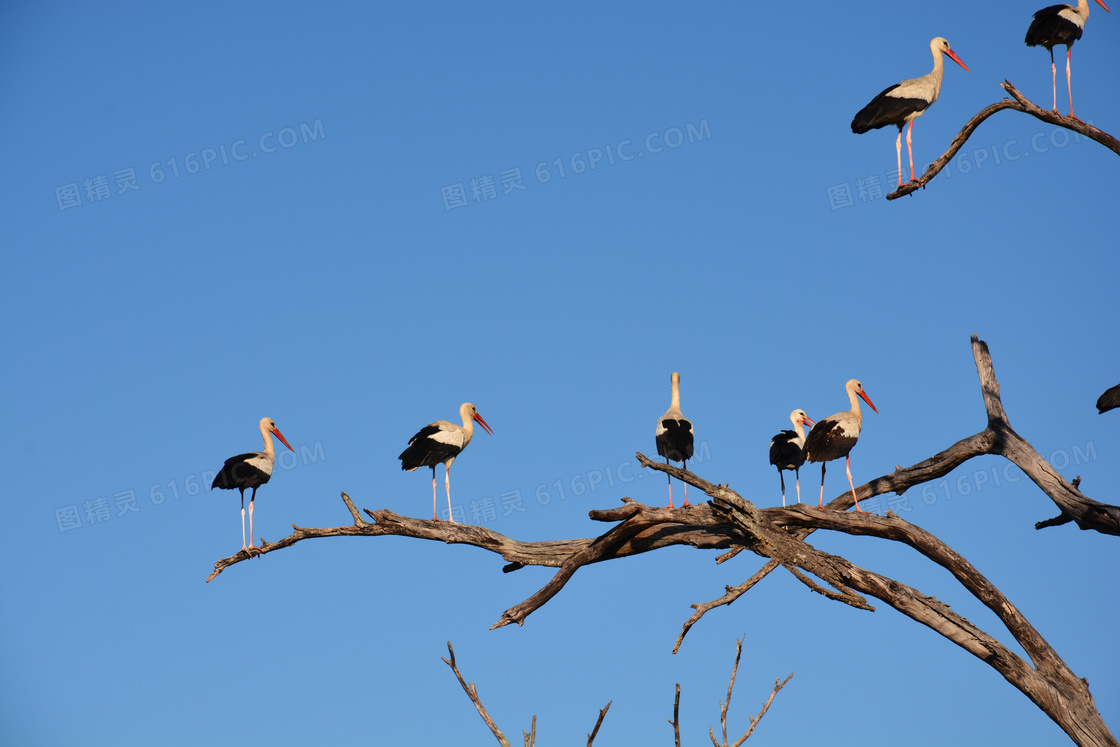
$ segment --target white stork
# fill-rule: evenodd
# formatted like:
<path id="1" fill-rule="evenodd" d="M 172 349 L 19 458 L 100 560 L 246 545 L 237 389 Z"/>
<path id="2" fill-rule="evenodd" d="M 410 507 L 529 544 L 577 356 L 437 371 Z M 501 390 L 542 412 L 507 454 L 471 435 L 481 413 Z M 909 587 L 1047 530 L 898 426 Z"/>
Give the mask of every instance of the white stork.
<path id="1" fill-rule="evenodd" d="M 1081 37 L 1090 12 L 1088 0 L 1079 0 L 1077 7 L 1064 4 L 1058 4 L 1044 8 L 1035 13 L 1025 38 L 1026 45 L 1031 47 L 1040 46 L 1047 48 L 1051 56 L 1053 99 L 1053 112 L 1058 113 L 1056 102 L 1056 67 L 1054 62 L 1053 47 L 1063 43 L 1067 48 L 1067 60 L 1066 73 L 1070 107 L 1070 117 L 1076 119 L 1073 112 L 1071 78 L 1071 52 L 1074 42 Z M 1110 11 L 1102 0 L 1095 0 L 1106 11 Z"/>
<path id="2" fill-rule="evenodd" d="M 798 501 L 800 505 L 799 469 L 805 460 L 803 450 L 805 438 L 804 424 L 815 425 L 803 410 L 796 409 L 790 413 L 790 420 L 795 430 L 784 430 L 773 437 L 770 443 L 770 463 L 776 466 L 779 472 L 782 491 L 782 506 L 786 506 L 783 470 L 794 470 L 795 474 Z"/>
<path id="3" fill-rule="evenodd" d="M 442 420 L 435 421 L 425 426 L 409 440 L 409 445 L 399 456 L 402 470 L 411 471 L 423 466 L 432 467 L 433 505 L 433 521 L 438 520 L 436 508 L 436 464 L 445 464 L 445 485 L 447 494 L 449 513 L 448 520 L 455 524 L 451 511 L 449 476 L 451 464 L 473 439 L 475 420 L 489 433 L 493 433 L 472 403 L 463 403 L 460 408 L 460 415 L 463 422 L 461 426 Z"/>
<path id="4" fill-rule="evenodd" d="M 968 68 L 952 50 L 947 39 L 936 37 L 929 42 L 934 61 L 934 67 L 931 73 L 921 77 L 905 80 L 884 90 L 855 115 L 851 124 L 852 133 L 860 134 L 889 125 L 897 125 L 899 132 L 896 141 L 896 156 L 898 168 L 898 184 L 902 187 L 901 170 L 901 137 L 903 127 L 908 125 L 906 141 L 910 163 L 911 181 L 915 181 L 911 142 L 913 121 L 938 99 L 943 77 L 943 54 L 947 55 L 964 69 L 970 72 Z"/>
<path id="5" fill-rule="evenodd" d="M 851 404 L 851 410 L 837 413 L 816 423 L 805 439 L 804 454 L 806 460 L 812 462 L 820 462 L 822 466 L 821 490 L 818 507 L 823 509 L 823 493 L 826 462 L 843 457 L 846 459 L 846 468 L 856 510 L 862 513 L 855 495 L 854 486 L 851 475 L 849 453 L 856 443 L 861 430 L 862 418 L 858 397 L 863 399 L 877 414 L 878 411 L 864 392 L 862 383 L 855 379 L 847 381 L 845 388 Z"/>
<path id="6" fill-rule="evenodd" d="M 276 436 L 289 450 L 295 451 L 280 432 L 271 418 L 265 417 L 260 420 L 259 426 L 263 438 L 265 450 L 261 452 L 244 453 L 227 459 L 213 481 L 211 488 L 232 489 L 239 489 L 241 497 L 241 517 L 243 541 L 242 550 L 249 554 L 251 549 L 255 549 L 253 527 L 253 514 L 256 489 L 269 481 L 273 470 L 275 453 L 272 435 Z M 249 507 L 250 530 L 248 547 L 245 542 L 245 518 L 244 491 L 247 487 L 252 489 Z"/>
<path id="7" fill-rule="evenodd" d="M 680 409 L 680 374 L 674 371 L 671 376 L 671 407 L 658 419 L 655 431 L 656 448 L 659 455 L 665 457 L 667 466 L 670 460 L 681 462 L 687 470 L 687 460 L 694 455 L 694 436 L 692 422 L 683 415 Z M 669 483 L 669 508 L 674 508 L 671 493 L 671 477 L 667 476 Z M 688 505 L 686 482 L 684 506 Z"/>

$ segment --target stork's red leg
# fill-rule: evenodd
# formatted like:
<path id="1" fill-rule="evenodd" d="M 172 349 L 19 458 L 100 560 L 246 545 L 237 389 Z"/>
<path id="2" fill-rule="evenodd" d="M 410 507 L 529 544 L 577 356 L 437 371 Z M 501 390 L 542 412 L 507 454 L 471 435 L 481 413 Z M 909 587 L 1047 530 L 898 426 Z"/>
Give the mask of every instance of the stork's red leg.
<path id="1" fill-rule="evenodd" d="M 242 550 L 248 553 L 248 551 L 245 540 L 245 508 L 244 504 L 243 487 L 241 490 L 241 515 L 242 533 L 243 543 Z"/>
<path id="2" fill-rule="evenodd" d="M 801 502 L 800 498 L 799 475 L 799 468 L 795 468 L 795 475 L 797 495 L 797 500 L 799 505 Z M 783 506 L 784 504 L 784 485 L 783 487 Z"/>
<path id="3" fill-rule="evenodd" d="M 1051 46 L 1049 51 L 1050 51 L 1052 66 L 1052 80 L 1053 102 L 1053 111 L 1058 114 L 1058 110 L 1056 104 L 1056 67 L 1053 54 L 1053 47 Z"/>
<path id="4" fill-rule="evenodd" d="M 911 182 L 916 181 L 914 170 L 912 153 L 911 142 L 911 136 L 913 125 L 913 120 L 911 120 L 908 127 L 906 140 L 908 152 L 911 176 Z"/>
<path id="5" fill-rule="evenodd" d="M 856 512 L 864 513 L 860 507 L 856 498 L 854 487 L 850 470 L 850 457 L 846 457 L 846 467 L 847 477 L 849 481 L 855 506 Z"/>
<path id="6" fill-rule="evenodd" d="M 669 497 L 669 504 L 666 508 L 675 508 L 672 498 L 671 491 L 671 476 L 670 477 L 667 472 L 667 478 Z M 669 466 L 669 460 L 670 459 L 666 458 L 666 465 Z"/>
<path id="7" fill-rule="evenodd" d="M 896 139 L 896 157 L 898 180 L 898 185 L 900 188 L 903 184 L 901 177 L 901 161 L 900 159 L 901 147 L 902 127 L 900 125 L 898 135 Z M 822 494 L 823 492 L 823 482 L 822 484 Z"/>
<path id="8" fill-rule="evenodd" d="M 784 508 L 786 506 L 784 482 L 784 477 L 782 469 L 779 467 L 778 469 L 779 473 L 782 491 L 782 504 Z"/>
<path id="9" fill-rule="evenodd" d="M 688 485 L 686 481 L 684 484 L 685 496 L 683 506 L 688 506 L 689 504 L 687 496 L 687 489 Z M 687 460 L 684 460 L 682 463 L 684 469 L 687 470 Z"/>
<path id="10" fill-rule="evenodd" d="M 1071 56 L 1072 48 L 1067 46 L 1067 66 L 1066 70 L 1067 84 L 1067 89 L 1069 93 L 1070 114 L 1070 118 L 1078 119 L 1074 114 L 1072 100 L 1071 75 Z M 1055 105 L 1055 112 L 1056 110 L 1056 103 Z"/>
<path id="11" fill-rule="evenodd" d="M 251 496 L 249 507 L 250 530 L 248 552 L 252 555 L 252 550 L 256 548 L 254 544 L 253 515 L 254 511 L 255 495 L 256 487 L 254 487 Z"/>
<path id="12" fill-rule="evenodd" d="M 445 473 L 445 486 L 447 495 L 449 514 L 448 519 L 450 523 L 456 523 L 453 516 L 451 505 L 449 480 L 450 466 L 448 463 Z"/>
<path id="13" fill-rule="evenodd" d="M 823 491 L 825 476 L 826 467 L 826 463 L 822 461 L 822 476 L 821 481 L 820 496 L 818 504 L 818 508 L 824 508 L 823 503 Z M 900 131 L 900 137 L 901 135 L 901 129 Z"/>

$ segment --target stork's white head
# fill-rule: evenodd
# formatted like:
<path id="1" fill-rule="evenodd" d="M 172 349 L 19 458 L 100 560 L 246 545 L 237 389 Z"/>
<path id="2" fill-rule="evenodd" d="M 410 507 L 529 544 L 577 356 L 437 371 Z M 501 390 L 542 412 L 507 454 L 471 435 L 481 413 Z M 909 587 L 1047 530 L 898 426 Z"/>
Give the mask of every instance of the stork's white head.
<path id="1" fill-rule="evenodd" d="M 281 433 L 272 419 L 267 417 L 261 419 L 260 426 L 262 433 L 266 432 L 276 436 L 284 445 L 294 452 L 294 450 Z"/>
<path id="2" fill-rule="evenodd" d="M 930 44 L 931 51 L 935 57 L 941 54 L 947 55 L 951 59 L 967 71 L 971 72 L 967 66 L 961 60 L 951 48 L 949 43 L 944 37 L 935 37 Z"/>
<path id="3" fill-rule="evenodd" d="M 847 382 L 846 387 L 850 398 L 855 395 L 862 399 L 877 413 L 878 413 L 877 409 L 865 393 L 861 382 L 855 379 L 852 379 Z"/>
<path id="4" fill-rule="evenodd" d="M 461 417 L 464 423 L 470 422 L 472 420 L 478 422 L 491 436 L 493 432 L 489 426 L 479 414 L 475 406 L 470 403 L 465 403 L 461 405 L 460 411 Z"/>
<path id="5" fill-rule="evenodd" d="M 790 417 L 791 422 L 795 427 L 799 425 L 807 425 L 812 426 L 815 424 L 813 420 L 812 421 L 802 409 L 796 409 L 791 412 Z"/>

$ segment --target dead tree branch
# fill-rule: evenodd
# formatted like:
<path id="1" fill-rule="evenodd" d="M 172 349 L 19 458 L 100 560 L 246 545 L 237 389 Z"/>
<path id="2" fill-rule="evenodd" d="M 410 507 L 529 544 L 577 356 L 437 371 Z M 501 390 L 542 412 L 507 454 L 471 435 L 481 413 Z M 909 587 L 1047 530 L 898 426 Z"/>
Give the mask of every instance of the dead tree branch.
<path id="1" fill-rule="evenodd" d="M 593 747 L 593 742 L 611 705 L 613 700 L 608 702 L 604 708 L 600 710 L 598 718 L 592 732 L 588 736 L 587 747 Z"/>
<path id="2" fill-rule="evenodd" d="M 736 639 L 736 655 L 730 679 L 726 701 L 720 702 L 720 719 L 722 734 L 722 744 L 716 740 L 713 730 L 709 727 L 709 735 L 714 747 L 740 747 L 753 733 L 756 727 L 767 711 L 777 694 L 793 676 L 793 672 L 783 681 L 777 678 L 769 697 L 764 704 L 757 717 L 748 714 L 750 725 L 747 731 L 732 745 L 728 743 L 727 728 L 727 715 L 736 677 L 742 650 L 742 639 Z"/>
<path id="3" fill-rule="evenodd" d="M 498 741 L 504 747 L 511 747 L 510 743 L 494 722 L 482 704 L 474 684 L 465 682 L 456 664 L 454 652 L 450 642 L 447 642 L 450 659 L 441 657 L 444 662 L 451 668 L 459 682 L 479 713 Z M 533 739 L 535 739 L 535 715 L 533 721 Z M 527 738 L 527 744 L 531 741 Z"/>
<path id="4" fill-rule="evenodd" d="M 1101 144 L 1120 155 L 1120 141 L 1111 135 L 1076 118 L 1065 117 L 1054 111 L 1043 110 L 1028 99 L 1006 79 L 1000 86 L 1014 98 L 1005 98 L 983 109 L 968 121 L 951 143 L 947 151 L 929 166 L 924 174 L 915 181 L 905 184 L 886 196 L 887 201 L 910 194 L 929 183 L 957 153 L 963 145 L 982 122 L 997 112 L 1006 109 L 1011 109 L 1031 115 L 1044 122 L 1071 130 Z"/>
<path id="5" fill-rule="evenodd" d="M 720 703 L 723 738 L 722 746 L 717 742 L 710 728 L 709 734 L 715 747 L 740 747 L 752 733 L 767 711 L 777 694 L 793 677 L 792 673 L 783 681 L 777 679 L 768 699 L 764 704 L 757 717 L 748 714 L 751 726 L 733 745 L 729 745 L 727 739 L 727 714 L 742 651 L 742 639 L 736 639 L 736 655 L 728 689 L 727 700 Z M 483 706 L 473 683 L 467 683 L 459 671 L 452 646 L 447 642 L 450 658 L 441 658 L 453 671 L 459 682 L 487 725 L 503 747 L 511 747 L 509 743 Z M 587 747 L 593 747 L 594 741 L 614 700 L 607 703 L 600 711 L 592 732 L 587 735 Z M 679 713 L 680 695 L 680 686 L 678 682 L 674 703 L 672 724 L 674 728 L 675 746 L 680 747 Z M 531 730 L 523 733 L 525 747 L 535 746 L 536 730 L 536 715 L 533 715 Z"/>

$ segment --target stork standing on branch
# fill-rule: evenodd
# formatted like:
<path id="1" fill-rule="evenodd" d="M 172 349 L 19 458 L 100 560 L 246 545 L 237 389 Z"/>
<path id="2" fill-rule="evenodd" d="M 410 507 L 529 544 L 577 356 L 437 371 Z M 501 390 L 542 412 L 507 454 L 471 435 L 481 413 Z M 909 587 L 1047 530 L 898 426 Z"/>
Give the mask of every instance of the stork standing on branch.
<path id="1" fill-rule="evenodd" d="M 934 61 L 934 67 L 931 73 L 921 77 L 905 80 L 884 90 L 855 115 L 851 124 L 852 133 L 860 134 L 889 125 L 897 125 L 899 133 L 896 142 L 896 153 L 899 187 L 903 184 L 901 176 L 901 137 L 903 128 L 908 125 L 906 140 L 910 164 L 911 182 L 916 181 L 913 163 L 911 140 L 913 121 L 920 116 L 938 99 L 943 77 L 943 55 L 947 55 L 964 69 L 970 72 L 968 68 L 952 50 L 947 40 L 937 36 L 929 42 Z"/>
<path id="2" fill-rule="evenodd" d="M 261 419 L 259 424 L 265 447 L 264 452 L 256 452 L 241 454 L 227 459 L 213 481 L 211 488 L 232 489 L 239 489 L 241 497 L 241 517 L 243 541 L 242 550 L 248 553 L 255 548 L 253 536 L 253 513 L 256 489 L 270 480 L 275 458 L 274 444 L 271 436 L 275 435 L 289 450 L 295 451 L 280 432 L 271 418 L 266 417 Z M 244 491 L 247 487 L 252 489 L 249 507 L 250 529 L 248 547 L 245 542 L 245 518 Z"/>
<path id="3" fill-rule="evenodd" d="M 814 425 L 814 421 L 809 418 L 803 410 L 797 409 L 791 412 L 790 418 L 795 430 L 784 430 L 773 437 L 770 443 L 770 463 L 776 466 L 779 472 L 782 492 L 782 506 L 786 506 L 783 470 L 789 470 L 795 471 L 797 501 L 800 505 L 799 469 L 805 460 L 803 450 L 805 439 L 804 425 Z"/>
<path id="4" fill-rule="evenodd" d="M 1056 66 L 1054 60 L 1053 47 L 1063 43 L 1067 49 L 1067 61 L 1066 72 L 1071 118 L 1078 119 L 1073 112 L 1071 78 L 1071 53 L 1074 42 L 1081 38 L 1090 12 L 1088 0 L 1079 0 L 1077 7 L 1064 4 L 1058 4 L 1044 8 L 1035 13 L 1025 38 L 1026 45 L 1031 47 L 1042 46 L 1048 50 L 1051 57 L 1053 100 L 1053 112 L 1058 113 L 1056 102 Z M 1111 12 L 1102 0 L 1095 0 L 1107 12 Z"/>
<path id="5" fill-rule="evenodd" d="M 460 415 L 463 422 L 461 426 L 442 420 L 435 421 L 424 427 L 409 440 L 409 445 L 399 456 L 403 470 L 412 471 L 422 466 L 430 466 L 432 470 L 433 508 L 433 521 L 438 520 L 436 505 L 436 464 L 445 464 L 445 484 L 449 508 L 448 521 L 455 523 L 452 515 L 449 480 L 450 466 L 459 454 L 463 451 L 473 438 L 475 420 L 489 433 L 493 433 L 472 403 L 463 403 L 460 408 Z"/>
<path id="6" fill-rule="evenodd" d="M 674 371 L 671 376 L 671 406 L 658 420 L 655 430 L 655 441 L 658 454 L 666 458 L 666 465 L 671 460 L 681 462 L 687 470 L 687 460 L 694 455 L 694 435 L 692 422 L 683 415 L 680 408 L 680 374 Z M 669 508 L 674 508 L 671 493 L 671 477 L 667 476 L 669 484 Z M 686 482 L 684 506 L 688 505 Z"/>
<path id="7" fill-rule="evenodd" d="M 877 414 L 878 411 L 864 392 L 861 382 L 855 379 L 847 381 L 845 388 L 851 405 L 851 410 L 837 413 L 816 423 L 806 438 L 804 449 L 805 460 L 812 462 L 820 462 L 822 467 L 821 491 L 817 508 L 823 508 L 823 494 L 826 462 L 844 457 L 846 461 L 846 470 L 857 512 L 863 513 L 856 498 L 850 468 L 850 452 L 858 440 L 861 429 L 862 415 L 858 398 L 862 398 Z"/>

